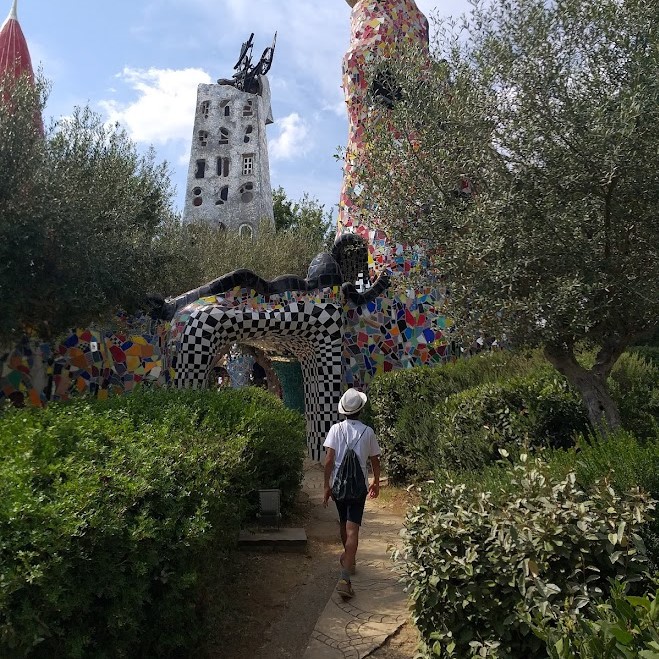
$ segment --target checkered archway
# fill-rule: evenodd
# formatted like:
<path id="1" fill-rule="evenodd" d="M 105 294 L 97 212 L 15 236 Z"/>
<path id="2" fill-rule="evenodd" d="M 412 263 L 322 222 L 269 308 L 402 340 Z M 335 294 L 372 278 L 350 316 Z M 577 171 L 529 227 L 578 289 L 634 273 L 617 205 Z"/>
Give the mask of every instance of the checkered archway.
<path id="1" fill-rule="evenodd" d="M 203 388 L 214 357 L 223 346 L 238 342 L 263 341 L 280 346 L 295 355 L 303 368 L 308 455 L 315 460 L 320 460 L 323 452 L 322 444 L 330 427 L 338 418 L 337 408 L 342 388 L 342 308 L 336 304 L 301 302 L 270 310 L 256 310 L 233 308 L 212 304 L 199 307 L 192 312 L 178 341 L 172 363 L 176 370 L 175 385 L 179 388 Z"/>

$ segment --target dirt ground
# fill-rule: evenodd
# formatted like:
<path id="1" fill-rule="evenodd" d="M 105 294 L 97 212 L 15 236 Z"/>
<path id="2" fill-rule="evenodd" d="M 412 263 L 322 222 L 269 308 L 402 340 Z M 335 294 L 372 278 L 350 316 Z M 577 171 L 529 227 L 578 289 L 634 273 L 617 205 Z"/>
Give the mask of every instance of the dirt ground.
<path id="1" fill-rule="evenodd" d="M 338 556 L 341 548 L 337 525 L 334 534 L 328 535 L 327 526 L 314 524 L 310 514 L 311 504 L 304 492 L 300 497 L 294 516 L 286 525 L 305 527 L 308 539 L 307 553 L 262 553 L 246 552 L 238 553 L 233 571 L 235 583 L 232 594 L 232 606 L 225 627 L 217 630 L 209 659 L 301 659 L 316 622 L 328 601 L 336 584 Z M 368 656 L 374 659 L 413 659 L 416 653 L 417 640 L 416 629 L 408 622 L 379 649 Z M 378 500 L 368 503 L 404 514 L 410 498 L 406 492 L 384 487 Z"/>

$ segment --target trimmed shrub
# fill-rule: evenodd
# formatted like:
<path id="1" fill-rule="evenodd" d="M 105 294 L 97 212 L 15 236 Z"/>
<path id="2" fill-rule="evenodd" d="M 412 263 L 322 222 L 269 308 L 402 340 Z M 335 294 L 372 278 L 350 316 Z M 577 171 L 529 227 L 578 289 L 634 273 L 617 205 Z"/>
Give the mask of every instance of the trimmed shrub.
<path id="1" fill-rule="evenodd" d="M 611 579 L 624 579 L 633 584 L 650 565 L 639 533 L 655 503 L 636 489 L 620 495 L 605 481 L 599 482 L 587 493 L 580 488 L 573 471 L 563 480 L 553 479 L 542 461 L 527 462 L 523 455 L 520 463 L 508 468 L 506 491 L 495 496 L 477 486 L 470 488 L 451 480 L 424 490 L 421 504 L 407 515 L 404 550 L 396 557 L 401 558 L 411 596 L 414 620 L 422 636 L 422 650 L 425 657 L 497 656 L 501 659 L 546 656 L 543 642 L 532 633 L 532 624 L 541 619 L 551 626 L 566 612 L 591 618 L 598 598 L 609 596 Z"/>
<path id="2" fill-rule="evenodd" d="M 632 354 L 636 355 L 642 358 L 646 361 L 655 365 L 655 366 L 659 366 L 659 346 L 637 346 L 629 348 L 628 352 Z"/>
<path id="3" fill-rule="evenodd" d="M 137 428 L 155 424 L 175 433 L 204 434 L 210 442 L 215 437 L 243 437 L 248 439 L 241 453 L 239 463 L 235 466 L 232 482 L 242 503 L 247 506 L 244 512 L 248 516 L 254 512 L 257 501 L 256 489 L 277 488 L 282 489 L 282 505 L 285 513 L 289 510 L 301 486 L 306 435 L 305 423 L 302 415 L 285 407 L 281 400 L 261 389 L 248 387 L 240 389 L 224 389 L 219 392 L 186 390 L 174 392 L 165 390 L 138 392 L 130 396 L 114 398 L 99 404 L 101 409 L 125 410 Z"/>
<path id="4" fill-rule="evenodd" d="M 409 431 L 432 415 L 432 411 L 449 396 L 487 382 L 494 382 L 515 374 L 526 373 L 544 364 L 546 368 L 550 368 L 538 353 L 528 356 L 503 351 L 482 354 L 439 367 L 423 367 L 397 371 L 379 375 L 370 386 L 369 393 L 372 420 L 383 450 L 383 462 L 391 482 L 403 483 L 412 480 L 418 471 L 416 467 L 416 445 L 410 442 Z M 422 438 L 427 433 L 417 433 Z"/>
<path id="5" fill-rule="evenodd" d="M 395 427 L 397 436 L 406 440 L 405 449 L 397 458 L 400 472 L 404 472 L 407 478 L 419 480 L 430 478 L 439 470 L 462 471 L 480 470 L 497 459 L 500 447 L 518 453 L 522 447 L 545 448 L 569 447 L 573 445 L 577 434 L 589 428 L 587 414 L 580 399 L 560 376 L 542 372 L 486 384 L 449 396 L 428 413 L 418 416 L 413 406 L 402 409 Z"/>
<path id="6" fill-rule="evenodd" d="M 264 392 L 165 392 L 141 393 L 105 403 L 54 405 L 45 410 L 5 411 L 0 431 L 0 657 L 167 657 L 192 649 L 205 632 L 201 576 L 212 564 L 220 567 L 233 545 L 246 507 L 242 503 L 254 489 L 284 484 L 290 501 L 292 488 L 301 480 L 304 439 L 304 422 Z"/>
<path id="7" fill-rule="evenodd" d="M 538 352 L 529 356 L 499 352 L 481 355 L 441 367 L 411 369 L 378 376 L 371 387 L 370 396 L 372 419 L 383 449 L 384 464 L 392 481 L 402 483 L 429 477 L 437 469 L 461 470 L 480 469 L 491 461 L 500 446 L 511 450 L 525 443 L 538 447 L 566 448 L 573 445 L 575 433 L 588 432 L 588 420 L 581 398 Z M 618 362 L 609 381 L 612 395 L 619 407 L 623 426 L 642 440 L 659 435 L 659 368 L 634 354 L 624 354 Z M 583 359 L 595 358 L 587 352 Z"/>

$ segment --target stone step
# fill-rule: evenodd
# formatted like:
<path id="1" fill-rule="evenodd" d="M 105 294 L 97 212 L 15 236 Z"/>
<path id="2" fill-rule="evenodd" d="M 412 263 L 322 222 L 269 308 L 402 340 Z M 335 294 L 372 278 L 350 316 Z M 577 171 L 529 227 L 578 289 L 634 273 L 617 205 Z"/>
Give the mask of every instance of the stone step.
<path id="1" fill-rule="evenodd" d="M 305 552 L 307 545 L 307 536 L 304 528 L 287 528 L 283 527 L 277 530 L 261 531 L 241 530 L 239 535 L 238 544 L 239 548 L 245 550 L 261 551 L 284 552 Z"/>

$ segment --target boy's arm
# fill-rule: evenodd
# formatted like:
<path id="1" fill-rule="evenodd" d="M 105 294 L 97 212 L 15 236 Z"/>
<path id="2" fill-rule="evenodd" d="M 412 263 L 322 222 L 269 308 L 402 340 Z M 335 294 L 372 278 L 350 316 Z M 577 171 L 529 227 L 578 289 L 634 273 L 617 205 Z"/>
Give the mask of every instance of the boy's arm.
<path id="1" fill-rule="evenodd" d="M 335 459 L 335 449 L 331 448 L 326 448 L 326 456 L 324 468 L 324 497 L 323 504 L 326 508 L 331 494 L 331 490 L 330 479 L 334 465 Z"/>
<path id="2" fill-rule="evenodd" d="M 373 471 L 373 480 L 369 488 L 369 498 L 373 499 L 379 497 L 380 481 L 380 455 L 372 456 L 370 458 Z"/>

